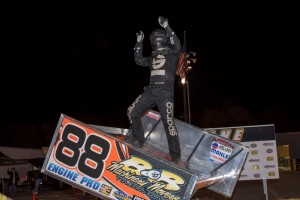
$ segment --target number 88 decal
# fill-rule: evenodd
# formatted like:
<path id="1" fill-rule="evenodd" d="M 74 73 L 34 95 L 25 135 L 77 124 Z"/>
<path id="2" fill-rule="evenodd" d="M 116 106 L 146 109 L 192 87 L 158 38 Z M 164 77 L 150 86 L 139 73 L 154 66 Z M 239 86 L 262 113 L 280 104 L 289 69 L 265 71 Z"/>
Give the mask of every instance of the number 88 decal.
<path id="1" fill-rule="evenodd" d="M 58 144 L 55 154 L 56 159 L 69 167 L 73 167 L 77 165 L 78 170 L 84 174 L 91 177 L 91 178 L 98 179 L 101 175 L 105 168 L 104 163 L 109 154 L 110 150 L 110 143 L 99 135 L 93 135 L 85 136 L 87 135 L 84 129 L 81 128 L 72 124 L 67 124 L 63 130 L 61 135 L 61 139 Z"/>

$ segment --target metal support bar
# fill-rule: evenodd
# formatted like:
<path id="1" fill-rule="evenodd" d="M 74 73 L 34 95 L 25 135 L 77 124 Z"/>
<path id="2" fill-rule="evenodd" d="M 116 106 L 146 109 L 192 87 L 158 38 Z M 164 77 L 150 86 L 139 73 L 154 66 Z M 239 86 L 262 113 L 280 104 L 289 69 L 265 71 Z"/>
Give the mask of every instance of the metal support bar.
<path id="1" fill-rule="evenodd" d="M 193 155 L 200 144 L 203 139 L 205 135 L 206 134 L 203 134 L 198 142 L 192 152 L 189 156 L 187 160 L 187 162 L 188 164 L 190 160 Z"/>
<path id="2" fill-rule="evenodd" d="M 223 163 L 221 164 L 210 172 L 211 176 L 213 176 L 217 173 L 215 172 L 230 161 L 236 156 L 243 151 L 243 148 L 241 148 L 237 153 L 232 156 L 227 160 Z"/>

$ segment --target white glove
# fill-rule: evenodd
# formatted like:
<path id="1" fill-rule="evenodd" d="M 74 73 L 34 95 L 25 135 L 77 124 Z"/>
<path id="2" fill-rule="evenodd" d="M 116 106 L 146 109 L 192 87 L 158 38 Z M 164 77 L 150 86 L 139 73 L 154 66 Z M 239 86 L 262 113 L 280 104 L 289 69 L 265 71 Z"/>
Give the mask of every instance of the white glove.
<path id="1" fill-rule="evenodd" d="M 137 42 L 141 43 L 142 41 L 143 43 L 144 38 L 144 34 L 141 30 L 140 33 L 136 33 L 137 38 Z"/>
<path id="2" fill-rule="evenodd" d="M 166 28 L 169 24 L 168 25 L 168 20 L 160 16 L 158 19 L 158 21 L 161 27 L 162 26 L 164 28 Z"/>

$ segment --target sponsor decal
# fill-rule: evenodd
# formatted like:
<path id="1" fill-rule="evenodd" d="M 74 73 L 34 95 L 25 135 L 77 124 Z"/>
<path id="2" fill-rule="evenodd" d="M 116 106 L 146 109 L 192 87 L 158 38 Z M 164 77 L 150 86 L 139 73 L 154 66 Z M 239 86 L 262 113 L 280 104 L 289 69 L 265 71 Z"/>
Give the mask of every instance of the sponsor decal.
<path id="1" fill-rule="evenodd" d="M 161 119 L 160 118 L 160 116 L 156 114 L 151 112 L 147 112 L 145 115 L 150 118 L 157 120 Z"/>
<path id="2" fill-rule="evenodd" d="M 251 144 L 250 145 L 251 148 L 256 148 L 257 146 L 257 144 L 255 143 L 253 143 Z"/>
<path id="3" fill-rule="evenodd" d="M 258 155 L 258 150 L 251 150 L 250 153 L 251 151 L 251 155 Z"/>
<path id="4" fill-rule="evenodd" d="M 132 154 L 131 157 L 125 160 L 119 162 L 113 161 L 106 169 L 112 173 L 116 175 L 116 180 L 136 190 L 141 192 L 146 195 L 158 199 L 175 200 L 181 198 L 175 193 L 180 192 L 182 186 L 185 185 L 185 180 L 179 175 L 171 171 L 164 169 L 153 169 L 152 164 L 143 158 L 138 157 Z M 141 198 L 136 196 L 135 198 Z"/>
<path id="5" fill-rule="evenodd" d="M 266 165 L 263 167 L 268 168 L 275 168 L 275 165 Z"/>
<path id="6" fill-rule="evenodd" d="M 229 147 L 222 144 L 218 142 L 212 142 L 211 147 L 210 153 L 210 157 L 209 159 L 214 162 L 219 163 L 223 163 L 227 160 L 228 160 L 231 155 L 232 151 L 232 148 Z"/>
<path id="7" fill-rule="evenodd" d="M 73 171 L 67 169 L 61 166 L 57 165 L 53 163 L 49 163 L 47 167 L 47 170 L 59 176 L 69 180 L 73 182 L 78 182 L 79 184 L 94 190 L 98 190 L 101 184 L 99 182 L 95 182 L 94 180 L 89 178 L 85 176 L 81 176 Z"/>
<path id="8" fill-rule="evenodd" d="M 141 95 L 139 95 L 135 100 L 132 105 L 128 108 L 127 113 L 128 119 L 129 117 L 129 122 L 132 123 L 131 114 L 132 111 L 135 106 L 138 102 L 141 97 Z"/>
<path id="9" fill-rule="evenodd" d="M 274 157 L 272 156 L 268 156 L 267 159 L 267 161 L 273 161 L 274 159 Z"/>
<path id="10" fill-rule="evenodd" d="M 176 128 L 174 126 L 173 112 L 174 108 L 173 107 L 173 103 L 171 102 L 167 102 L 166 105 L 167 120 L 168 128 L 168 132 L 169 130 L 168 134 L 172 136 L 176 136 L 177 134 Z"/>
<path id="11" fill-rule="evenodd" d="M 102 184 L 100 188 L 99 192 L 101 192 L 101 193 L 106 195 L 109 196 L 112 190 L 112 187 L 108 186 L 109 185 Z"/>
<path id="12" fill-rule="evenodd" d="M 160 75 L 165 75 L 165 70 L 152 70 L 151 72 L 151 76 Z"/>
<path id="13" fill-rule="evenodd" d="M 259 162 L 261 160 L 259 159 L 249 159 L 249 162 Z"/>
<path id="14" fill-rule="evenodd" d="M 255 178 L 260 178 L 262 176 L 258 173 L 257 173 L 255 174 L 254 175 Z"/>
<path id="15" fill-rule="evenodd" d="M 266 152 L 268 153 L 272 153 L 273 151 L 273 149 L 267 149 Z"/>
<path id="16" fill-rule="evenodd" d="M 133 198 L 133 200 L 146 200 L 138 196 L 134 195 Z"/>
<path id="17" fill-rule="evenodd" d="M 160 75 L 164 75 L 165 70 L 157 70 L 164 66 L 164 63 L 165 65 L 166 60 L 165 56 L 160 54 L 155 54 L 157 55 L 153 58 L 152 62 L 152 65 L 153 69 L 151 70 L 151 74 L 154 71 L 154 72 L 157 71 L 163 71 L 159 73 L 155 73 L 155 74 Z M 155 70 L 153 70 L 154 68 Z"/>
<path id="18" fill-rule="evenodd" d="M 275 176 L 275 172 L 268 172 L 268 176 Z"/>
<path id="19" fill-rule="evenodd" d="M 216 138 L 216 137 L 212 139 L 213 142 L 217 142 L 226 146 L 232 149 L 235 149 L 235 146 L 230 142 L 226 140 L 221 138 Z"/>
<path id="20" fill-rule="evenodd" d="M 264 146 L 270 146 L 274 145 L 274 143 L 263 143 Z"/>
<path id="21" fill-rule="evenodd" d="M 125 193 L 122 191 L 115 191 L 113 194 L 114 197 L 116 197 L 116 199 L 121 200 L 131 200 L 131 197 L 130 197 Z"/>
<path id="22" fill-rule="evenodd" d="M 253 165 L 252 168 L 252 170 L 259 170 L 260 166 L 259 168 L 259 165 Z"/>

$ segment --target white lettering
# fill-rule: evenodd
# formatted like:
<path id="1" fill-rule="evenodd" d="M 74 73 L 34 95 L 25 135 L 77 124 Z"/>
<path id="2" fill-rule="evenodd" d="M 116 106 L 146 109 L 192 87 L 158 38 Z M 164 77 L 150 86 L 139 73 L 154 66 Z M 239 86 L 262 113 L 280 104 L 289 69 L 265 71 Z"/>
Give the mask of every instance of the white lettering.
<path id="1" fill-rule="evenodd" d="M 167 111 L 167 121 L 169 133 L 169 135 L 173 136 L 177 135 L 177 132 L 174 125 L 173 110 L 173 103 L 171 102 L 167 102 L 166 106 L 167 108 L 166 113 Z"/>
<path id="2" fill-rule="evenodd" d="M 130 115 L 132 111 L 132 110 L 135 106 L 141 97 L 141 95 L 139 95 L 135 101 L 133 103 L 127 110 L 127 115 L 129 119 L 130 123 L 132 123 L 131 115 Z"/>
<path id="3" fill-rule="evenodd" d="M 152 70 L 151 72 L 151 76 L 158 75 L 165 75 L 165 70 Z"/>

